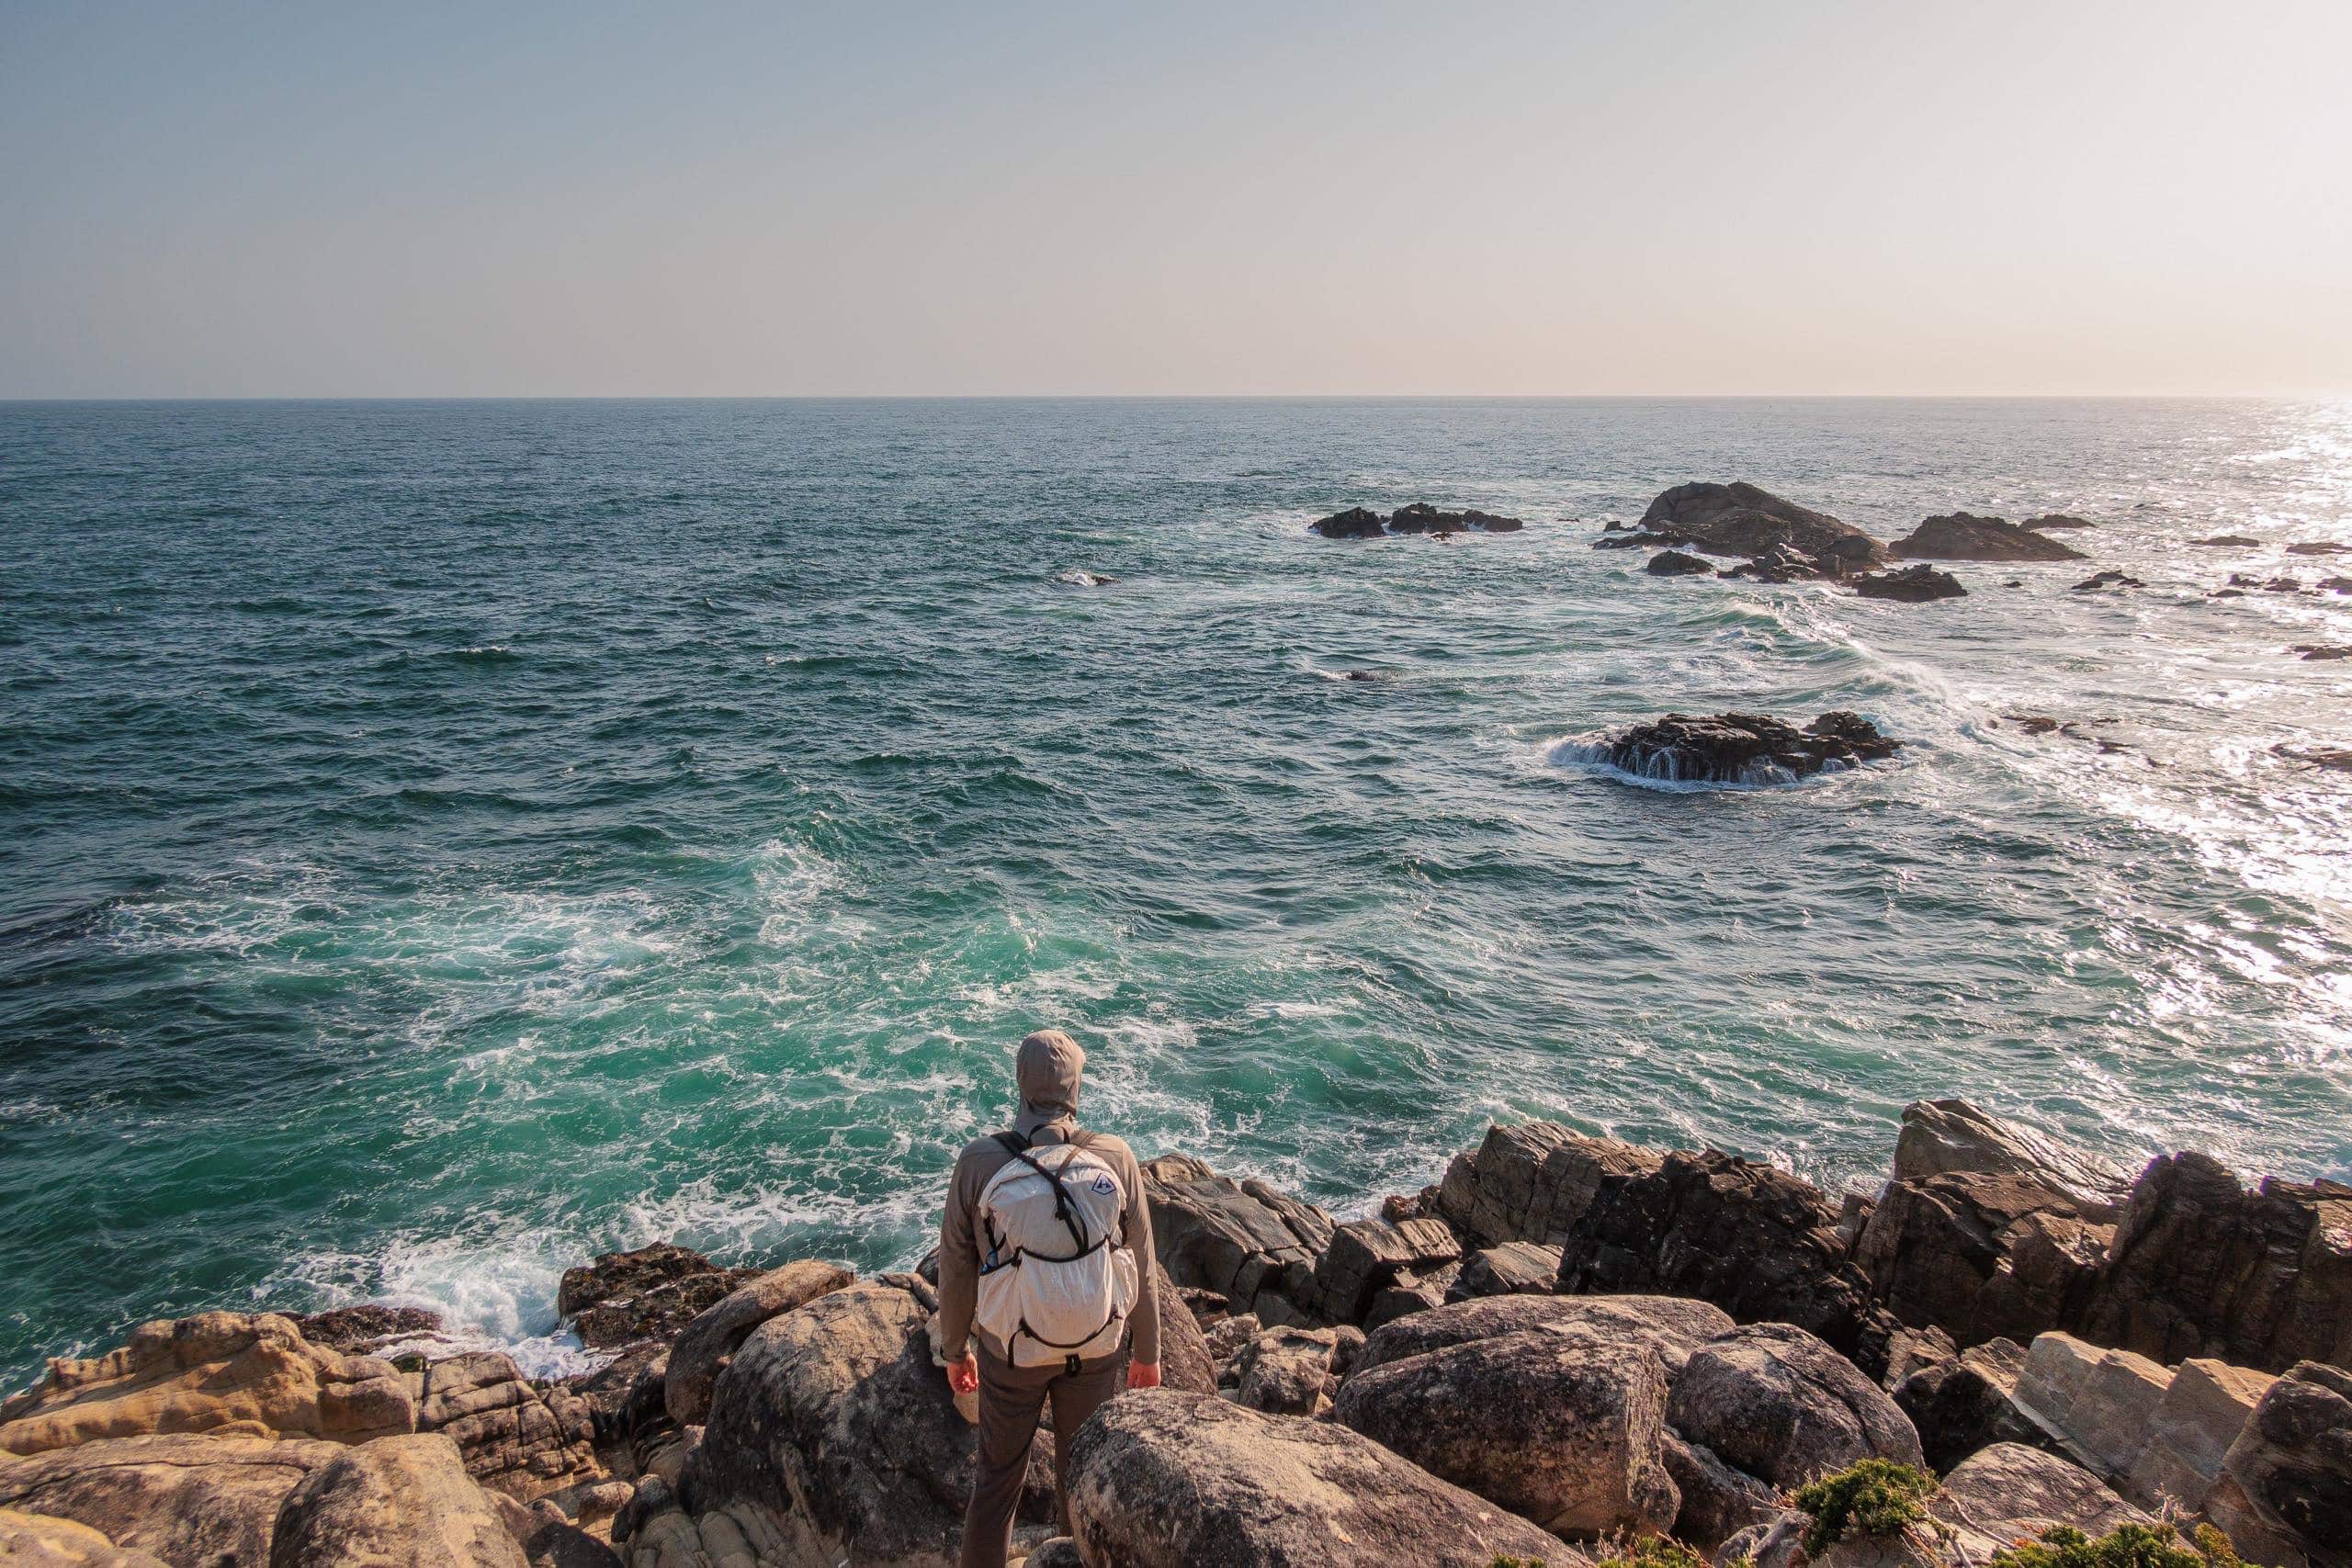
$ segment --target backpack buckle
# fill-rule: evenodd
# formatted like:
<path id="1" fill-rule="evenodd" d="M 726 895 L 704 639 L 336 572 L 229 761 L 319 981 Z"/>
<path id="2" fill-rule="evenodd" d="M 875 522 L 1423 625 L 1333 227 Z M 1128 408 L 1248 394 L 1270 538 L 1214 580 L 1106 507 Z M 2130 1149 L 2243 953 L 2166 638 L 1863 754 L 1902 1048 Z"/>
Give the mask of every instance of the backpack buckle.
<path id="1" fill-rule="evenodd" d="M 1080 1358 L 1076 1353 L 1069 1353 L 1065 1358 L 1065 1374 L 1074 1377 L 1080 1375 L 1081 1371 Z"/>

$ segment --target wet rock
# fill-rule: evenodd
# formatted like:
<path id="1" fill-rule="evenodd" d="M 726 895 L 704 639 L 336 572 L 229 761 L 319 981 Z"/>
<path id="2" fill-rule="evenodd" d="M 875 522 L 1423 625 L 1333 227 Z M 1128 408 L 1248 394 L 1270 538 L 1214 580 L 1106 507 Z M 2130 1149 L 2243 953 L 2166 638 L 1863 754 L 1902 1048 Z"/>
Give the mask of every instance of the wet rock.
<path id="1" fill-rule="evenodd" d="M 1488 513 L 1472 507 L 1456 513 L 1444 511 L 1426 502 L 1416 502 L 1398 509 L 1389 519 L 1389 532 L 1399 535 L 1455 533 L 1468 531 L 1489 532 L 1513 532 L 1524 528 L 1522 520 Z"/>
<path id="2" fill-rule="evenodd" d="M 1125 1393 L 1104 1406 L 1072 1443 L 1070 1508 L 1083 1560 L 1131 1568 L 1292 1568 L 1311 1562 L 1320 1568 L 1489 1568 L 1498 1555 L 1544 1559 L 1557 1568 L 1573 1568 L 1584 1560 L 1555 1537 L 1464 1489 L 1438 1479 L 1379 1444 L 1340 1425 L 1270 1416 L 1211 1396 L 1153 1392 Z"/>
<path id="3" fill-rule="evenodd" d="M 1355 507 L 1309 524 L 1310 530 L 1328 539 L 1379 537 L 1385 531 L 1385 519 L 1381 514 L 1362 507 Z"/>
<path id="4" fill-rule="evenodd" d="M 291 1318 L 308 1344 L 348 1355 L 375 1355 L 393 1341 L 440 1335 L 444 1325 L 439 1314 L 421 1307 L 360 1304 Z"/>
<path id="5" fill-rule="evenodd" d="M 594 1420 L 587 1400 L 560 1383 L 542 1388 L 526 1380 L 511 1358 L 497 1352 L 475 1352 L 432 1363 L 424 1373 L 416 1429 L 447 1437 L 458 1450 L 467 1472 L 479 1483 L 525 1501 L 603 1473 L 593 1446 Z"/>
<path id="6" fill-rule="evenodd" d="M 2075 584 L 2072 590 L 2078 592 L 2097 591 L 2111 587 L 2137 589 L 2144 587 L 2146 583 L 2120 570 L 2106 570 Z"/>
<path id="7" fill-rule="evenodd" d="M 1477 1151 L 1455 1156 L 1440 1184 L 1437 1206 L 1442 1218 L 1484 1247 L 1521 1241 L 1557 1245 L 1577 1223 L 1606 1177 L 1656 1172 L 1664 1156 L 1614 1140 L 1587 1137 L 1555 1122 L 1490 1126 Z"/>
<path id="8" fill-rule="evenodd" d="M 2287 576 L 2273 577 L 2266 580 L 2243 573 L 2232 573 L 2227 588 L 2242 590 L 2256 590 L 2268 592 L 2287 594 L 2301 594 L 2307 592 L 2300 579 Z"/>
<path id="9" fill-rule="evenodd" d="M 1821 716 L 1802 731 L 1772 716 L 1727 712 L 1703 717 L 1676 713 L 1622 732 L 1608 741 L 1604 755 L 1609 763 L 1636 776 L 1659 780 L 1772 783 L 1811 776 L 1826 769 L 1892 757 L 1900 745 L 1858 715 L 1837 710 Z"/>
<path id="10" fill-rule="evenodd" d="M 1675 549 L 1690 545 L 1691 541 L 1684 536 L 1641 530 L 1633 532 L 1611 534 L 1593 542 L 1591 547 L 1598 549 L 1665 548 Z"/>
<path id="11" fill-rule="evenodd" d="M 1655 1533 L 1670 1529 L 1681 1500 L 1661 1458 L 1668 1382 L 1657 1356 L 1638 1342 L 1581 1342 L 1541 1329 L 1465 1341 L 1357 1371 L 1340 1386 L 1334 1418 L 1447 1480 L 1565 1536 L 1585 1538 L 1611 1532 Z"/>
<path id="12" fill-rule="evenodd" d="M 1460 1256 L 1460 1241 L 1447 1225 L 1436 1219 L 1418 1218 L 1395 1223 L 1374 1218 L 1344 1223 L 1335 1229 L 1310 1278 L 1306 1303 L 1313 1313 L 1335 1322 L 1361 1323 L 1375 1293 L 1408 1270 L 1422 1270 L 1454 1260 Z"/>
<path id="13" fill-rule="evenodd" d="M 1056 586 L 1071 588 L 1087 589 L 1114 584 L 1122 580 L 1115 576 L 1097 573 L 1081 569 L 1071 568 L 1055 574 L 1051 581 Z"/>
<path id="14" fill-rule="evenodd" d="M 2001 518 L 1978 516 L 1962 512 L 1926 519 L 1908 536 L 1889 545 L 1887 553 L 1898 559 L 1994 560 L 2004 561 L 2058 561 L 2086 558 L 2082 553 L 2045 536 L 2034 529 L 2013 525 Z"/>
<path id="15" fill-rule="evenodd" d="M 2080 1330 L 2088 1338 L 2136 1350 L 2165 1363 L 2197 1355 L 2275 1372 L 2305 1359 L 2352 1366 L 2352 1188 L 2324 1180 L 2298 1185 L 2267 1179 L 2249 1192 L 2224 1166 L 2201 1154 L 2185 1153 L 2153 1160 L 2135 1183 Z"/>
<path id="16" fill-rule="evenodd" d="M 1883 1193 L 1854 1249 L 1854 1259 L 1867 1277 L 1876 1298 L 1906 1324 L 1940 1327 L 1963 1346 L 2003 1336 L 2027 1341 L 2049 1325 L 2075 1321 L 2096 1288 L 2113 1227 L 2087 1221 L 2075 1200 L 2046 1185 L 2044 1173 L 1953 1170 L 1918 1179 L 1897 1179 Z"/>
<path id="17" fill-rule="evenodd" d="M 738 1347 L 759 1325 L 851 1282 L 855 1274 L 845 1265 L 801 1259 L 748 1281 L 693 1319 L 675 1339 L 665 1365 L 664 1404 L 670 1418 L 682 1426 L 701 1423 L 708 1414 L 713 1387 Z"/>
<path id="18" fill-rule="evenodd" d="M 328 1568 L 364 1563 L 434 1563 L 454 1568 L 528 1568 L 525 1553 L 481 1488 L 470 1479 L 454 1444 L 442 1436 L 418 1435 L 384 1438 L 345 1451 L 312 1472 L 288 1495 L 280 1507 L 267 1560 L 270 1568 Z"/>
<path id="19" fill-rule="evenodd" d="M 721 1269 L 699 1253 L 662 1242 L 632 1251 L 600 1255 L 593 1262 L 566 1270 L 559 1285 L 558 1310 L 589 1348 L 611 1348 L 649 1341 L 666 1341 L 737 1287 L 759 1276 L 758 1269 Z"/>
<path id="20" fill-rule="evenodd" d="M 1224 1178 L 1190 1156 L 1163 1156 L 1142 1166 L 1152 1218 L 1155 1247 L 1169 1277 L 1180 1286 L 1209 1290 L 1269 1324 L 1298 1321 L 1306 1315 L 1315 1266 L 1336 1230 L 1329 1216 L 1261 1182 Z"/>
<path id="21" fill-rule="evenodd" d="M 2225 1458 L 2224 1470 L 2235 1491 L 2223 1501 L 2222 1512 L 2240 1518 L 2249 1514 L 2270 1530 L 2289 1537 L 2313 1562 L 2342 1562 L 2352 1556 L 2352 1371 L 2306 1360 L 2294 1366 L 2269 1387 Z"/>
<path id="22" fill-rule="evenodd" d="M 2331 541 L 2306 541 L 2289 545 L 2284 552 L 2289 555 L 2305 557 L 2324 556 L 2352 553 L 2352 545 Z"/>
<path id="23" fill-rule="evenodd" d="M 2271 747 L 2272 753 L 2284 759 L 2325 771 L 2352 772 L 2352 748 L 2324 748 L 2298 749 L 2281 743 Z"/>
<path id="24" fill-rule="evenodd" d="M 216 1312 L 141 1325 L 125 1345 L 96 1359 L 53 1360 L 40 1383 L 0 1404 L 0 1450 L 28 1455 L 96 1438 L 151 1433 L 210 1432 L 317 1438 L 341 1442 L 360 1442 L 414 1430 L 416 1411 L 406 1384 L 388 1363 L 311 1346 L 288 1316 Z"/>
<path id="25" fill-rule="evenodd" d="M 0 1562 L 24 1568 L 164 1568 L 163 1561 L 143 1551 L 119 1549 L 102 1533 L 74 1521 L 0 1508 Z"/>
<path id="26" fill-rule="evenodd" d="M 1952 1171 L 2022 1176 L 2074 1201 L 2087 1217 L 2105 1218 L 2119 1211 L 2130 1192 L 2131 1174 L 2106 1157 L 2068 1147 L 2032 1129 L 1996 1116 L 1961 1099 L 1913 1102 L 1903 1112 L 1894 1164 L 1895 1180 L 1918 1180 Z M 2064 727 L 2053 718 L 2013 715 L 2031 735 Z"/>
<path id="27" fill-rule="evenodd" d="M 1561 1248 L 1520 1241 L 1476 1251 L 1464 1259 L 1459 1277 L 1449 1294 L 1451 1299 L 1464 1300 L 1487 1296 L 1512 1294 L 1550 1294 L 1555 1288 L 1562 1255 Z"/>
<path id="28" fill-rule="evenodd" d="M 2260 547 L 2260 541 L 2242 535 L 2224 534 L 2205 538 L 2189 541 L 2191 547 L 2205 547 L 2253 548 Z"/>
<path id="29" fill-rule="evenodd" d="M 2317 591 L 2341 595 L 2352 595 L 2352 579 L 2341 576 L 2332 576 L 2319 581 L 2315 586 Z"/>
<path id="30" fill-rule="evenodd" d="M 1922 564 L 1873 575 L 1860 575 L 1851 580 L 1859 596 L 1905 603 L 1920 603 L 1965 596 L 1966 591 L 1954 575 L 1939 571 Z"/>
<path id="31" fill-rule="evenodd" d="M 2329 661 L 2352 659 L 2352 645 L 2319 645 L 2302 644 L 2293 646 L 2293 650 L 2305 661 Z"/>
<path id="32" fill-rule="evenodd" d="M 1656 1359 L 1668 1382 L 1679 1373 L 1692 1350 L 1735 1327 L 1730 1316 L 1710 1303 L 1687 1298 L 1635 1295 L 1537 1296 L 1513 1294 L 1458 1302 L 1384 1326 L 1368 1335 L 1352 1368 L 1358 1374 L 1389 1362 L 1430 1354 L 1454 1345 L 1524 1333 L 1543 1333 L 1578 1345 L 1639 1345 Z"/>
<path id="33" fill-rule="evenodd" d="M 1659 576 L 1713 575 L 1715 569 L 1698 558 L 1677 550 L 1668 550 L 1651 558 L 1645 570 L 1648 574 Z"/>
<path id="34" fill-rule="evenodd" d="M 18 1460 L 0 1459 L 0 1507 L 68 1519 L 97 1531 L 125 1551 L 145 1552 L 170 1563 L 259 1568 L 269 1562 L 271 1539 L 280 1504 L 308 1474 L 344 1455 L 344 1445 L 309 1439 L 210 1435 L 175 1434 L 94 1439 Z"/>
<path id="35" fill-rule="evenodd" d="M 1792 544 L 1781 542 L 1762 554 L 1726 571 L 1723 575 L 1777 584 L 1814 580 L 1838 575 L 1842 563 L 1833 560 L 1827 565 L 1806 554 Z"/>
<path id="36" fill-rule="evenodd" d="M 1743 481 L 1727 484 L 1691 482 L 1668 489 L 1653 500 L 1641 521 L 1644 528 L 1687 536 L 1705 554 L 1757 558 L 1783 543 L 1792 545 L 1809 558 L 1836 559 L 1847 570 L 1882 564 L 1886 558 L 1883 547 L 1872 537 L 1828 514 L 1809 510 Z"/>
<path id="37" fill-rule="evenodd" d="M 1894 1402 L 1854 1365 L 1818 1338 L 1785 1323 L 1740 1327 L 1693 1350 L 1673 1386 L 1667 1418 L 1684 1439 L 1703 1445 L 1732 1465 L 1779 1487 L 1792 1487 L 1869 1457 L 1917 1465 L 1924 1462 L 1918 1434 Z"/>
<path id="38" fill-rule="evenodd" d="M 2038 530 L 2064 529 L 2086 529 L 2098 526 L 2095 523 L 2071 514 L 2051 513 L 2026 519 L 2020 525 L 2025 528 Z"/>
<path id="39" fill-rule="evenodd" d="M 1811 1184 L 1768 1166 L 1712 1151 L 1669 1153 L 1653 1171 L 1605 1176 L 1566 1238 L 1558 1289 L 1565 1294 L 1652 1292 L 1694 1297 L 1712 1303 L 1740 1321 L 1794 1324 L 1872 1367 L 1883 1366 L 1885 1315 L 1871 1301 L 1868 1280 L 1848 1256 L 1837 1209 Z"/>

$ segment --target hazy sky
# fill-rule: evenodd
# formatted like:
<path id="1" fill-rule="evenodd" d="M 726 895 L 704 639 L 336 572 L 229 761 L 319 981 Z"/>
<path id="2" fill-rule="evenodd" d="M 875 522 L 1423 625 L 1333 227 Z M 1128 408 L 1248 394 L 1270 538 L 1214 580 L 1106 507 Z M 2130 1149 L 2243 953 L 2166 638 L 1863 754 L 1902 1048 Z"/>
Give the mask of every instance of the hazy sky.
<path id="1" fill-rule="evenodd" d="M 0 3 L 0 396 L 1138 392 L 2352 392 L 2352 2 L 1786 4 L 1026 5 L 115 5 Z"/>

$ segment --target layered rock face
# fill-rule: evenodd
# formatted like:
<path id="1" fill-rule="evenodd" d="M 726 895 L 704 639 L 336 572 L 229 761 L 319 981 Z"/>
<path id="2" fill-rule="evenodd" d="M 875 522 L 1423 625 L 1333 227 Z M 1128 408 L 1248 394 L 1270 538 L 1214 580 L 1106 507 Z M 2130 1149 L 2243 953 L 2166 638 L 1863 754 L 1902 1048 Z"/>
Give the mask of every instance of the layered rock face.
<path id="1" fill-rule="evenodd" d="M 1704 554 L 1761 558 L 1783 543 L 1792 545 L 1806 557 L 1835 562 L 1848 570 L 1882 564 L 1886 558 L 1883 546 L 1870 536 L 1826 513 L 1813 511 L 1747 483 L 1692 482 L 1672 487 L 1654 499 L 1641 519 L 1642 528 L 1683 538 Z"/>
<path id="2" fill-rule="evenodd" d="M 1726 713 L 1703 717 L 1674 713 L 1613 736 L 1605 747 L 1605 760 L 1639 778 L 1690 782 L 1770 783 L 1808 777 L 1828 769 L 1891 758 L 1901 745 L 1856 714 L 1836 710 L 1817 717 L 1803 730 L 1769 716 Z"/>
<path id="3" fill-rule="evenodd" d="M 2120 1208 L 2132 1187 L 2130 1173 L 2104 1157 L 2067 1147 L 2033 1130 L 1994 1117 L 1962 1100 L 1915 1102 L 1902 1113 L 1892 1174 L 1896 1181 L 1916 1181 L 1954 1172 L 2023 1177 L 2075 1202 L 2087 1216 L 2103 1219 Z"/>
<path id="4" fill-rule="evenodd" d="M 1997 517 L 1981 517 L 1964 512 L 1925 519 L 1910 535 L 1889 545 L 1888 553 L 1896 558 L 1919 560 L 2056 561 L 2086 559 L 2084 554 L 2044 536 L 2033 528 L 2017 525 Z M 2041 526 L 2052 526 L 2051 519 L 2041 519 Z"/>
<path id="5" fill-rule="evenodd" d="M 382 1438 L 339 1454 L 310 1473 L 286 1496 L 275 1523 L 267 1562 L 270 1568 L 325 1568 L 361 1563 L 434 1563 L 457 1568 L 527 1568 L 525 1554 L 494 1507 L 469 1478 L 455 1444 L 438 1435 Z"/>
<path id="6" fill-rule="evenodd" d="M 510 1358 L 496 1352 L 473 1352 L 431 1363 L 422 1375 L 418 1431 L 444 1435 L 457 1447 L 468 1472 L 482 1484 L 525 1501 L 602 1473 L 592 1445 L 593 1421 L 587 1401 L 562 1386 L 543 1389 L 529 1382 Z"/>
<path id="7" fill-rule="evenodd" d="M 1156 1251 L 1170 1278 L 1180 1286 L 1206 1291 L 1225 1300 L 1235 1314 L 1250 1313 L 1267 1325 L 1298 1321 L 1308 1315 L 1315 1265 L 1331 1241 L 1335 1227 L 1327 1214 L 1257 1181 L 1240 1181 L 1220 1176 L 1189 1156 L 1165 1156 L 1142 1165 L 1151 1213 Z"/>
<path id="8" fill-rule="evenodd" d="M 1853 1255 L 1878 1298 L 1905 1323 L 1939 1327 L 1963 1346 L 2004 1337 L 2025 1340 L 2052 1325 L 2078 1322 L 2098 1284 L 2113 1227 L 2086 1220 L 2077 1201 L 2047 1188 L 2034 1174 L 1951 1170 L 1917 1179 L 1898 1179 L 1881 1196 L 1860 1235 Z"/>
<path id="9" fill-rule="evenodd" d="M 68 1519 L 102 1534 L 114 1546 L 174 1563 L 235 1564 L 240 1568 L 261 1568 L 269 1562 L 273 1530 L 281 1503 L 308 1475 L 343 1455 L 343 1445 L 311 1439 L 182 1434 L 96 1439 L 55 1448 L 20 1461 L 0 1458 L 0 1506 Z"/>

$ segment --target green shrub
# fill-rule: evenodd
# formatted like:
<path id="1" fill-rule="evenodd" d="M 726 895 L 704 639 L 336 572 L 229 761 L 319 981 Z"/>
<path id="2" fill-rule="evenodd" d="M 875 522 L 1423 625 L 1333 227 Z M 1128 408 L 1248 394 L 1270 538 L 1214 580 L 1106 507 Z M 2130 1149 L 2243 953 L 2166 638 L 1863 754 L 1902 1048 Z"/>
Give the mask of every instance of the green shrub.
<path id="1" fill-rule="evenodd" d="M 1621 1535 L 1604 1539 L 1595 1548 L 1599 1553 L 1593 1568 L 1710 1568 L 1707 1558 L 1680 1542 L 1665 1536 L 1627 1537 Z M 1746 1558 L 1724 1564 L 1722 1568 L 1754 1568 L 1753 1560 Z"/>
<path id="2" fill-rule="evenodd" d="M 2020 1543 L 1994 1554 L 1990 1568 L 2238 1568 L 2239 1560 L 2225 1536 L 2210 1525 L 2199 1526 L 2190 1544 L 2182 1542 L 2174 1527 L 2166 1522 L 2149 1525 L 2127 1523 L 2095 1540 L 2075 1527 L 2058 1526 L 2043 1532 L 2038 1541 Z"/>
<path id="3" fill-rule="evenodd" d="M 1541 1558 L 1522 1558 L 1508 1555 L 1497 1555 L 1489 1568 L 1546 1568 L 1546 1561 Z"/>
<path id="4" fill-rule="evenodd" d="M 1926 1517 L 1925 1503 L 1938 1489 L 1935 1477 L 1915 1467 L 1881 1459 L 1867 1459 L 1808 1483 L 1794 1494 L 1793 1505 L 1812 1517 L 1802 1542 L 1808 1556 L 1817 1556 L 1833 1544 L 1852 1536 L 1892 1536 Z"/>

